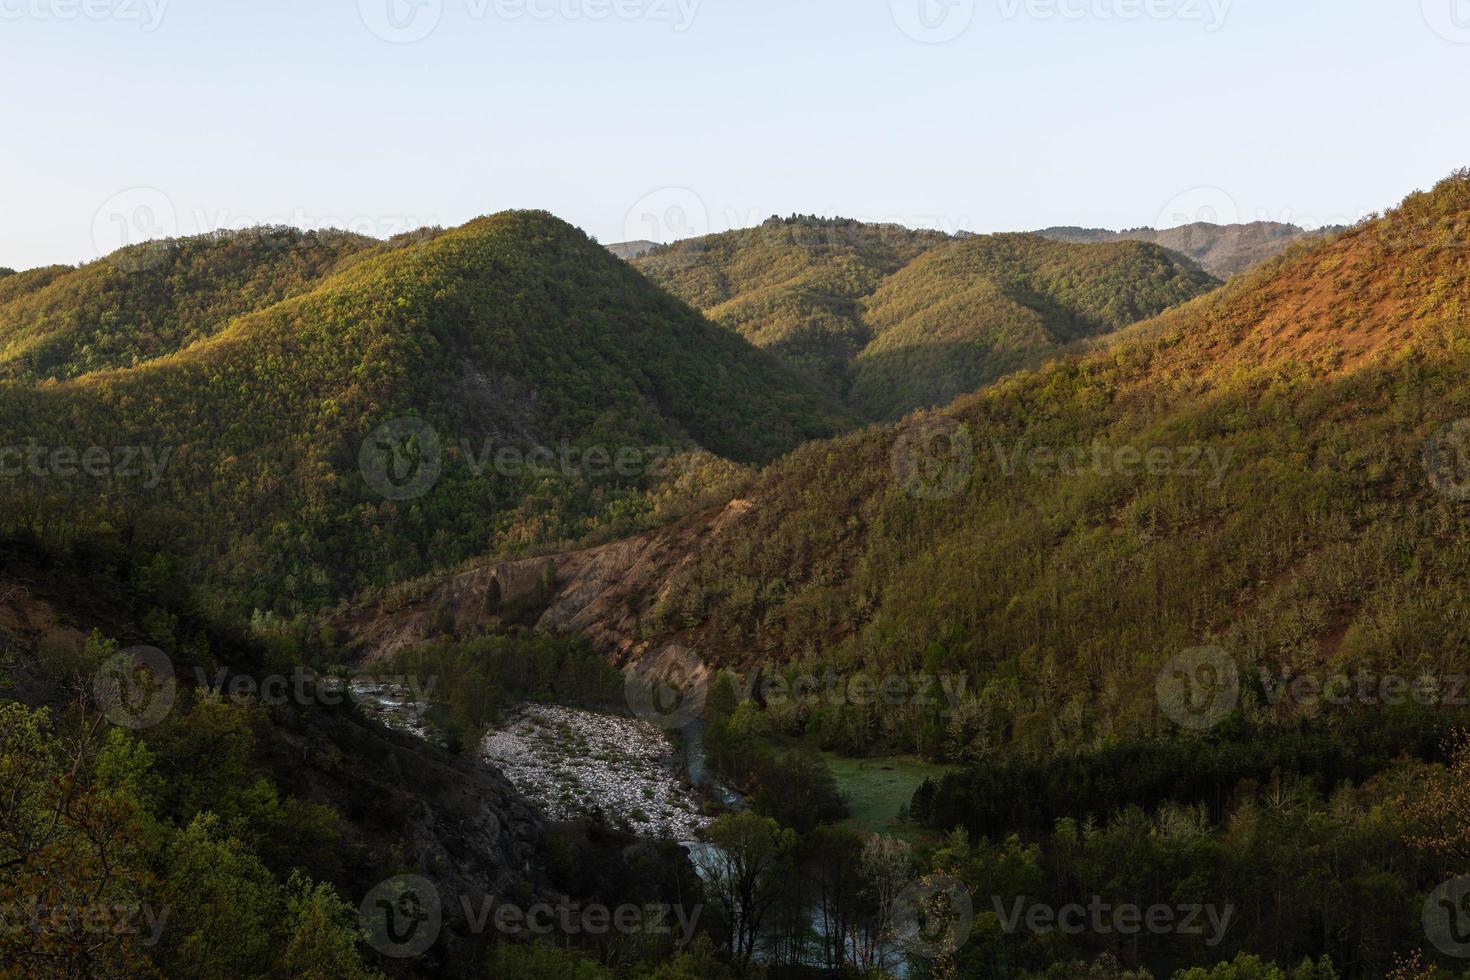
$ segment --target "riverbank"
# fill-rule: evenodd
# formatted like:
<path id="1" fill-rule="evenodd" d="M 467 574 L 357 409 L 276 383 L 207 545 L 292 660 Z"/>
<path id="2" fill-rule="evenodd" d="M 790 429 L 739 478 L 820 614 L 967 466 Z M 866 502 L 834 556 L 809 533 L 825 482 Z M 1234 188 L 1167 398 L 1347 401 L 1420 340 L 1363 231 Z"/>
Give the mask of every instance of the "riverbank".
<path id="1" fill-rule="evenodd" d="M 554 820 L 601 819 L 642 836 L 688 841 L 698 839 L 710 821 L 692 789 L 674 773 L 674 747 L 665 733 L 647 722 L 555 705 L 526 704 L 516 708 L 502 728 L 487 735 L 480 747 L 481 759 L 502 771 L 518 790 Z"/>

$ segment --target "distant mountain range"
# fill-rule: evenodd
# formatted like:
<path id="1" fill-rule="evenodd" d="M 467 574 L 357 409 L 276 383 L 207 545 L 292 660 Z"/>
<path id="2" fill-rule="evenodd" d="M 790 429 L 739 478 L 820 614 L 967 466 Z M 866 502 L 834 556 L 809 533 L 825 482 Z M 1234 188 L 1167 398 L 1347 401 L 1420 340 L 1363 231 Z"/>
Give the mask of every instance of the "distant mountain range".
<path id="1" fill-rule="evenodd" d="M 1122 241 L 1142 241 L 1160 245 L 1194 260 L 1209 273 L 1221 279 L 1228 279 L 1275 257 L 1295 242 L 1342 231 L 1339 225 L 1311 231 L 1293 225 L 1274 222 L 1222 225 L 1200 222 L 1169 229 L 1137 228 L 1120 232 L 1076 227 L 1054 227 L 1041 230 L 1036 233 L 1053 240 L 1076 243 L 1104 243 Z"/>
<path id="2" fill-rule="evenodd" d="M 658 243 L 644 240 L 612 244 L 605 247 L 615 255 L 626 260 L 637 258 L 658 247 Z"/>

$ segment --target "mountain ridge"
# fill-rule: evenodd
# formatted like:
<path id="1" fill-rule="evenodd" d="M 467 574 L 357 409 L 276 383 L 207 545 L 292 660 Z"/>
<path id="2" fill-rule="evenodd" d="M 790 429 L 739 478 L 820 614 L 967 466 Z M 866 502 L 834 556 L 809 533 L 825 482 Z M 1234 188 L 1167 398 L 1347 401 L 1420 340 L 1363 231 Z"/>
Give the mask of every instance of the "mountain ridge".
<path id="1" fill-rule="evenodd" d="M 1206 271 L 1224 281 L 1243 273 L 1273 258 L 1295 242 L 1342 231 L 1344 226 L 1329 226 L 1314 230 L 1309 230 L 1287 223 L 1267 221 L 1220 225 L 1209 222 L 1198 222 L 1167 229 L 1140 227 L 1119 231 L 1071 226 L 1060 226 L 1037 230 L 1036 234 L 1059 241 L 1096 244 L 1132 240 L 1161 245 L 1200 264 Z"/>
<path id="2" fill-rule="evenodd" d="M 661 247 L 634 261 L 636 268 L 714 320 L 773 353 L 870 420 L 892 419 L 911 409 L 942 404 L 1019 367 L 1032 366 L 1088 335 L 1112 330 L 1219 285 L 1188 260 L 1148 245 L 1077 246 L 1025 235 L 956 236 L 889 225 L 798 215 L 771 219 L 756 228 L 713 235 Z M 890 310 L 904 308 L 903 322 Z"/>
<path id="3" fill-rule="evenodd" d="M 845 429 L 854 420 L 765 355 L 663 294 L 581 232 L 543 212 L 508 212 L 372 254 L 301 293 L 213 326 L 206 337 L 135 366 L 113 367 L 46 384 L 8 381 L 0 405 L 0 444 L 67 446 L 81 434 L 96 446 L 147 446 L 172 452 L 161 482 L 150 488 L 104 480 L 102 488 L 25 473 L 7 500 L 6 524 L 14 528 L 84 527 L 93 521 L 190 551 L 201 577 L 251 606 L 270 609 L 272 592 L 296 609 L 450 564 L 499 540 L 510 552 L 651 521 L 668 486 L 730 479 L 741 465 L 763 462 L 813 436 Z M 442 476 L 420 496 L 402 506 L 373 489 L 358 452 L 383 427 L 405 417 L 432 428 L 442 446 Z M 604 466 L 540 475 L 524 466 L 503 473 L 484 452 L 562 445 L 668 450 L 683 461 L 668 473 L 654 473 L 646 460 L 627 477 Z M 185 517 L 204 498 L 219 520 L 202 523 Z M 296 582 L 284 595 L 265 584 Z"/>

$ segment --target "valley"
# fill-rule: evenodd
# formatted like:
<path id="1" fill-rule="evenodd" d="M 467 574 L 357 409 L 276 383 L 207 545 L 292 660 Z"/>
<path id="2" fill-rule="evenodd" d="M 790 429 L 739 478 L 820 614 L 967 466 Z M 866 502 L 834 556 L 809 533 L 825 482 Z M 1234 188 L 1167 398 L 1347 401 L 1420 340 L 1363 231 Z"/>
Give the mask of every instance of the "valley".
<path id="1" fill-rule="evenodd" d="M 185 918 L 152 949 L 119 938 L 105 947 L 113 971 L 303 970 L 307 935 L 330 934 L 334 975 L 520 974 L 642 980 L 701 975 L 1233 979 L 1269 961 L 1301 977 L 1382 977 L 1407 954 L 1452 962 L 1412 918 L 1453 875 L 1465 844 L 1466 706 L 1448 693 L 1468 651 L 1459 595 L 1470 582 L 1460 488 L 1470 305 L 1470 176 L 1459 172 L 1379 218 L 1299 242 L 1220 283 L 1186 256 L 1149 241 L 1058 242 L 1034 235 L 955 236 L 803 216 L 620 257 L 545 212 L 509 212 L 388 242 L 277 230 L 153 245 L 148 269 L 118 259 L 0 279 L 0 446 L 148 447 L 158 479 L 21 467 L 0 497 L 0 668 L 7 767 L 28 795 L 0 819 L 50 828 L 13 857 L 61 905 L 92 889 L 176 908 L 230 905 L 275 927 L 250 949 L 215 951 L 206 942 L 223 912 Z M 1087 905 L 1213 912 L 1217 933 L 1025 930 L 1006 909 Z M 690 932 L 564 930 L 558 945 L 510 929 L 539 908 L 680 910 Z M 405 957 L 370 911 L 381 887 L 411 891 L 440 910 L 436 941 Z M 1336 697 L 1337 678 L 1387 678 L 1367 700 Z M 29 932 L 6 948 L 29 963 L 53 954 Z M 86 814 L 116 815 L 100 837 Z"/>

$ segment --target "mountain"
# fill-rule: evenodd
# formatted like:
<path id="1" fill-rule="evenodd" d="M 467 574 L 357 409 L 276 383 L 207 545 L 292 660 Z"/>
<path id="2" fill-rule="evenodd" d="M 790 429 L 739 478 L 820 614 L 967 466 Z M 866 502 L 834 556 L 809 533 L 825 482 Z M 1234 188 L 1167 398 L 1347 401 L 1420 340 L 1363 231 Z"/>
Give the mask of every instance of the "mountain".
<path id="1" fill-rule="evenodd" d="M 1091 248 L 1052 243 L 1034 236 L 962 236 L 836 219 L 797 216 L 770 220 L 757 228 L 694 239 L 657 249 L 634 262 L 641 272 L 722 324 L 778 356 L 870 419 L 890 419 L 914 408 L 942 404 L 1020 367 L 1032 366 L 1071 343 L 1130 323 L 1200 294 L 1219 284 L 1189 263 L 1147 246 Z"/>
<path id="2" fill-rule="evenodd" d="M 1209 273 L 1221 279 L 1231 278 L 1275 257 L 1296 242 L 1342 231 L 1340 225 L 1309 231 L 1294 225 L 1276 222 L 1259 222 L 1225 225 L 1199 222 L 1170 229 L 1137 228 L 1121 232 L 1075 227 L 1055 227 L 1042 230 L 1036 234 L 1058 241 L 1093 244 L 1122 241 L 1141 241 L 1156 244 L 1194 260 Z"/>
<path id="3" fill-rule="evenodd" d="M 258 240 L 168 243 L 154 248 L 178 263 L 140 268 L 125 255 L 76 271 L 50 270 L 5 279 L 31 278 L 10 302 L 48 311 L 44 359 L 26 321 L 6 320 L 5 343 L 15 379 L 0 383 L 0 446 L 20 447 L 0 512 L 4 528 L 93 549 L 153 549 L 182 561 L 194 580 L 226 610 L 299 612 L 492 550 L 514 553 L 639 530 L 754 465 L 850 426 L 851 416 L 764 354 L 670 298 L 575 228 L 541 212 L 509 212 L 394 244 L 345 243 L 335 260 L 318 243 L 225 262 L 235 251 L 255 255 Z M 75 373 L 99 361 L 109 369 Z"/>
<path id="4" fill-rule="evenodd" d="M 658 247 L 658 243 L 646 240 L 611 244 L 607 246 L 608 250 L 621 259 L 628 260 L 637 258 Z"/>
<path id="5" fill-rule="evenodd" d="M 1093 246 L 1058 244 L 1029 234 L 966 237 L 931 250 L 888 278 L 864 302 L 865 320 L 875 335 L 853 363 L 849 401 L 869 418 L 896 419 L 914 408 L 946 404 L 1013 371 L 1034 366 L 1068 347 L 1145 319 L 1215 288 L 1219 282 L 1156 246 L 1128 242 Z"/>
<path id="6" fill-rule="evenodd" d="M 926 251 L 949 240 L 943 233 L 838 219 L 795 216 L 789 219 L 771 218 L 760 226 L 677 242 L 652 251 L 634 262 L 640 272 L 716 321 L 777 356 L 835 395 L 846 394 L 848 367 L 873 336 L 863 319 L 862 300 L 876 290 L 883 280 Z"/>
<path id="7" fill-rule="evenodd" d="M 354 254 L 381 245 L 372 239 L 343 232 L 303 232 L 285 228 L 264 228 L 140 245 L 76 269 L 58 265 L 8 277 L 0 290 L 0 379 L 67 379 L 92 371 L 130 366 L 170 354 L 225 327 L 235 317 L 262 309 L 312 289 Z"/>
<path id="8" fill-rule="evenodd" d="M 1182 651 L 1214 645 L 1230 652 L 1244 677 L 1371 671 L 1453 675 L 1470 654 L 1470 629 L 1457 597 L 1470 588 L 1470 529 L 1465 513 L 1470 351 L 1470 172 L 1461 172 L 1383 217 L 1317 240 L 1201 298 L 1115 334 L 1100 350 L 1016 374 L 938 410 L 803 447 L 770 466 L 731 503 L 627 542 L 555 558 L 557 589 L 542 596 L 542 627 L 583 632 L 625 661 L 678 642 L 712 663 L 750 669 L 762 663 L 963 676 L 969 693 L 959 710 L 971 725 L 961 742 L 1036 752 L 1170 730 L 1154 696 L 1160 668 Z M 851 705 L 843 719 L 824 712 L 823 730 L 852 750 L 879 740 L 915 749 L 925 717 L 879 719 Z M 1311 709 L 1269 701 L 1255 688 L 1242 707 L 1250 719 Z M 512 576 L 516 569 L 487 565 L 465 572 L 465 584 Z M 454 587 L 439 590 L 452 613 Z"/>
<path id="9" fill-rule="evenodd" d="M 1021 373 L 937 412 L 805 448 L 770 468 L 746 494 L 755 504 L 712 536 L 660 586 L 648 614 L 678 638 L 716 660 L 800 657 L 816 645 L 830 662 L 861 662 L 867 669 L 952 671 L 970 676 L 999 742 L 1036 747 L 1156 729 L 1160 722 L 1152 687 L 1160 666 L 1180 651 L 1215 644 L 1232 652 L 1244 672 L 1393 668 L 1448 673 L 1470 653 L 1456 597 L 1470 585 L 1462 474 L 1454 472 L 1470 402 L 1463 380 L 1470 363 L 1470 174 L 1460 173 L 1384 217 L 1302 249 L 1208 296 L 1129 329 L 1096 354 Z"/>

